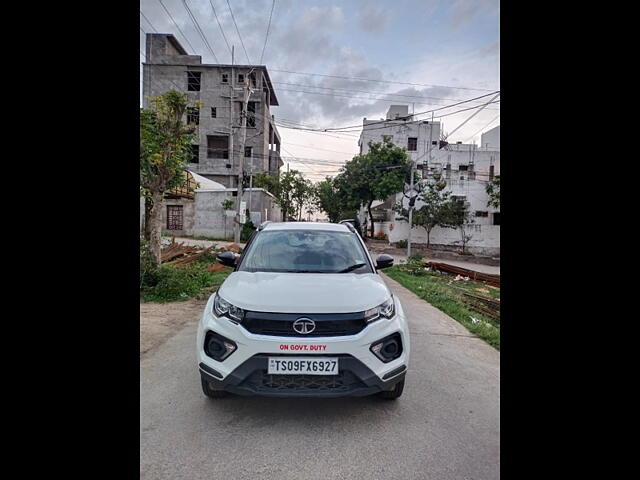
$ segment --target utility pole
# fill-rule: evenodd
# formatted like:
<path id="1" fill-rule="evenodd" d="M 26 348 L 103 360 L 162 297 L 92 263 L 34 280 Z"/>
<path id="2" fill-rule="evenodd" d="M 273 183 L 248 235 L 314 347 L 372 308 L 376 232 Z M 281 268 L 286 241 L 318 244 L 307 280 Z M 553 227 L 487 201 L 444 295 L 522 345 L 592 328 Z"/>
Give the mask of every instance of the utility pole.
<path id="1" fill-rule="evenodd" d="M 409 209 L 409 217 L 408 221 L 409 227 L 407 242 L 407 261 L 411 255 L 411 241 L 412 219 L 412 215 L 413 207 L 415 200 L 413 193 L 414 183 L 414 162 L 412 158 L 411 161 L 410 186 Z"/>
<path id="2" fill-rule="evenodd" d="M 242 134 L 240 148 L 240 155 L 238 179 L 237 191 L 238 195 L 236 219 L 234 240 L 236 243 L 240 242 L 241 230 L 242 225 L 241 220 L 242 216 L 241 209 L 243 190 L 244 157 L 244 151 L 246 139 L 247 108 L 249 97 L 249 77 L 251 71 L 245 76 L 243 91 L 243 100 L 241 112 L 241 130 Z"/>
<path id="3" fill-rule="evenodd" d="M 251 214 L 252 208 L 252 191 L 253 169 L 253 149 L 251 149 L 250 161 L 249 180 L 249 196 L 248 209 L 250 214 Z"/>
<path id="4" fill-rule="evenodd" d="M 429 152 L 428 165 L 431 165 L 432 159 L 432 153 L 433 141 L 432 137 L 433 129 L 434 113 L 432 111 L 432 118 L 430 126 L 430 135 L 429 148 Z"/>
<path id="5" fill-rule="evenodd" d="M 234 98 L 234 67 L 233 69 L 234 61 L 234 46 L 232 46 L 232 58 L 231 71 L 230 94 L 230 111 L 229 120 L 230 118 L 229 130 L 230 134 L 229 139 L 229 148 L 230 162 L 233 170 L 235 165 L 234 158 L 234 134 L 233 130 L 234 126 L 233 124 L 234 104 L 233 102 Z M 231 183 L 229 186 L 232 187 Z"/>

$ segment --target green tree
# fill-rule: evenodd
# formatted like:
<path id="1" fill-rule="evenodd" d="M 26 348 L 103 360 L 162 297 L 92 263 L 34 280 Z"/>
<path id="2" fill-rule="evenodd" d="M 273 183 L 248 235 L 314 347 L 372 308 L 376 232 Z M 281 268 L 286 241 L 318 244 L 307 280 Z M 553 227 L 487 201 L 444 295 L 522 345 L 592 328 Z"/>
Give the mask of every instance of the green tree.
<path id="1" fill-rule="evenodd" d="M 498 175 L 486 185 L 486 191 L 489 196 L 487 204 L 490 207 L 494 207 L 498 209 L 500 208 L 500 176 Z"/>
<path id="2" fill-rule="evenodd" d="M 385 139 L 382 143 L 369 143 L 369 152 L 364 155 L 358 155 L 344 165 L 335 179 L 335 184 L 340 196 L 345 202 L 346 209 L 352 209 L 353 205 L 365 207 L 369 216 L 370 236 L 373 237 L 374 229 L 374 221 L 371 206 L 374 200 L 385 200 L 391 195 L 401 191 L 405 182 L 407 172 L 410 168 L 410 160 L 405 150 Z"/>
<path id="3" fill-rule="evenodd" d="M 446 186 L 446 182 L 440 174 L 435 174 L 427 179 L 420 182 L 422 191 L 418 198 L 424 203 L 421 207 L 413 211 L 412 222 L 412 228 L 420 227 L 425 229 L 427 236 L 427 248 L 430 248 L 430 234 L 434 227 L 438 226 L 445 227 L 449 227 L 455 219 L 451 216 L 450 197 L 451 192 L 445 190 Z M 408 217 L 408 210 L 403 208 L 401 203 L 394 209 L 399 212 L 403 217 Z"/>
<path id="4" fill-rule="evenodd" d="M 265 174 L 259 174 L 254 176 L 254 185 L 258 188 L 264 188 L 274 195 L 276 203 L 282 210 L 283 217 L 283 221 L 288 221 L 289 218 L 298 216 L 300 212 L 300 205 L 306 201 L 306 197 L 311 193 L 307 191 L 308 185 L 298 170 L 291 170 L 287 172 L 281 172 L 279 177 L 270 176 Z"/>
<path id="5" fill-rule="evenodd" d="M 310 181 L 303 178 L 302 175 L 298 175 L 293 178 L 293 184 L 292 199 L 294 204 L 294 208 L 298 221 L 301 221 L 304 207 L 309 203 L 309 199 L 312 197 L 313 185 Z"/>
<path id="6" fill-rule="evenodd" d="M 317 209 L 324 212 L 327 216 L 330 222 L 335 223 L 339 222 L 342 218 L 342 215 L 345 211 L 344 199 L 340 198 L 339 192 L 332 177 L 328 177 L 316 184 L 314 194 L 314 203 Z"/>
<path id="7" fill-rule="evenodd" d="M 149 242 L 151 254 L 154 262 L 160 265 L 162 202 L 165 192 L 184 183 L 185 175 L 183 168 L 189 161 L 191 154 L 190 144 L 194 138 L 193 127 L 187 126 L 183 123 L 183 117 L 190 104 L 188 96 L 172 90 L 150 100 L 151 108 L 140 110 L 140 185 L 149 195 L 152 202 L 149 214 Z"/>
<path id="8" fill-rule="evenodd" d="M 462 248 L 462 254 L 466 254 L 466 246 L 469 240 L 474 236 L 470 234 L 470 228 L 474 221 L 469 210 L 466 202 L 459 200 L 452 200 L 446 204 L 444 216 L 446 216 L 447 227 L 458 229 L 461 235 L 461 239 L 460 241 Z"/>

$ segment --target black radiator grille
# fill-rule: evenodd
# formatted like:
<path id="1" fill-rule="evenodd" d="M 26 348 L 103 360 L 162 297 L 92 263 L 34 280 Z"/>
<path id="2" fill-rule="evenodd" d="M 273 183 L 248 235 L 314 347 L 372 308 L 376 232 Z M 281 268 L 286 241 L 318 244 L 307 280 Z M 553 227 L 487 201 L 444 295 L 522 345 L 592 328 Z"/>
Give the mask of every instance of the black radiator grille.
<path id="1" fill-rule="evenodd" d="M 335 336 L 344 336 L 357 334 L 365 328 L 364 312 L 332 314 L 299 314 L 255 312 L 247 311 L 241 325 L 251 333 L 257 334 L 279 336 L 304 337 Z M 300 334 L 294 330 L 293 323 L 300 318 L 309 318 L 315 322 L 315 329 L 307 334 Z"/>
<path id="2" fill-rule="evenodd" d="M 349 371 L 345 371 L 341 372 L 337 375 L 269 375 L 266 370 L 256 370 L 242 382 L 242 385 L 259 392 L 295 392 L 299 393 L 310 392 L 346 392 L 361 387 L 366 387 L 354 374 Z"/>

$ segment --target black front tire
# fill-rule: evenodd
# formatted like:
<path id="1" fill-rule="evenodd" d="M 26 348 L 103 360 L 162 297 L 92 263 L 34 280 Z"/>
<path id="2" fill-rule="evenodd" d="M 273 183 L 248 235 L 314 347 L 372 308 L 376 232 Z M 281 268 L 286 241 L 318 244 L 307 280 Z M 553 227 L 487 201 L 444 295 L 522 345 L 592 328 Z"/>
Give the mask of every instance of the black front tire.
<path id="1" fill-rule="evenodd" d="M 383 391 L 378 394 L 380 398 L 392 400 L 399 398 L 402 395 L 404 387 L 405 380 L 403 379 L 395 385 L 393 389 L 388 391 Z"/>
<path id="2" fill-rule="evenodd" d="M 203 392 L 207 397 L 212 398 L 223 398 L 229 395 L 227 391 L 221 390 L 217 390 L 213 389 L 208 381 L 202 378 L 201 379 L 201 383 Z"/>

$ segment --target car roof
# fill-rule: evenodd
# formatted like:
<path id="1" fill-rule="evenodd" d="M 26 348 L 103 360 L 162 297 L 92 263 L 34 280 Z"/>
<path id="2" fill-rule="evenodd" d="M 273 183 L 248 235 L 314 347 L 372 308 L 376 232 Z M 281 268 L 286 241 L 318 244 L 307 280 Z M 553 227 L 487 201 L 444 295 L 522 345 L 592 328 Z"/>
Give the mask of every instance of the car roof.
<path id="1" fill-rule="evenodd" d="M 349 228 L 344 224 L 340 224 L 320 222 L 269 222 L 264 226 L 263 231 L 286 230 L 304 230 L 327 231 L 350 232 Z"/>

